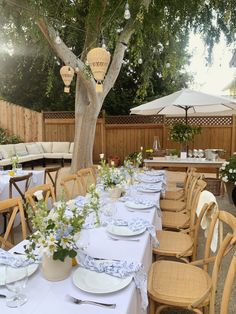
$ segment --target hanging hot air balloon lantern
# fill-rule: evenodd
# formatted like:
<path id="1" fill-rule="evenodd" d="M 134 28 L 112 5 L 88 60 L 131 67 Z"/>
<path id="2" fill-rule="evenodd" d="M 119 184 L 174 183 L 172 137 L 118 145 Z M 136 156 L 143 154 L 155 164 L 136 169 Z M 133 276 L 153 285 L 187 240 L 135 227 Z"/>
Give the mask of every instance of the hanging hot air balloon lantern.
<path id="1" fill-rule="evenodd" d="M 70 91 L 70 85 L 72 81 L 74 74 L 74 69 L 70 66 L 63 66 L 60 70 L 60 74 L 65 85 L 64 90 L 65 93 L 69 93 Z"/>
<path id="2" fill-rule="evenodd" d="M 110 61 L 110 53 L 104 48 L 95 48 L 91 50 L 90 50 L 87 55 L 87 60 L 92 72 L 95 79 L 97 83 L 96 84 L 96 92 L 100 93 L 103 92 L 103 85 L 102 83 L 106 74 Z"/>

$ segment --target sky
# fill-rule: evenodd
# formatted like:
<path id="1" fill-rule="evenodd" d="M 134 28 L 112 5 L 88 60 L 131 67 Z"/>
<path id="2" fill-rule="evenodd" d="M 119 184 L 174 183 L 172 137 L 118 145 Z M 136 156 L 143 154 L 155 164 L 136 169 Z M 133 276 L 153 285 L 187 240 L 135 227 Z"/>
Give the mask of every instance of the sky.
<path id="1" fill-rule="evenodd" d="M 213 59 L 212 65 L 208 65 L 206 60 L 208 52 L 200 36 L 192 34 L 190 37 L 189 47 L 189 51 L 192 56 L 191 60 L 190 65 L 186 67 L 187 71 L 193 73 L 194 82 L 188 87 L 196 90 L 208 93 L 219 95 L 224 95 L 228 93 L 223 90 L 233 79 L 236 75 L 236 68 L 229 68 L 229 63 L 232 57 L 233 53 L 233 49 L 236 48 L 232 45 L 227 47 L 224 37 L 222 36 L 219 44 L 215 44 L 213 52 Z"/>

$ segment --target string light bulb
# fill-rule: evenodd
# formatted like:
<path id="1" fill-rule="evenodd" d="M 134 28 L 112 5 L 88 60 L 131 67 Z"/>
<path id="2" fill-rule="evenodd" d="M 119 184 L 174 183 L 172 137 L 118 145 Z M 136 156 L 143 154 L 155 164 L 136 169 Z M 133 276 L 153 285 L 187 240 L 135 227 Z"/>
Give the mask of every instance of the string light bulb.
<path id="1" fill-rule="evenodd" d="M 57 44 L 61 44 L 62 41 L 59 35 L 59 33 L 60 32 L 56 31 L 55 43 Z"/>
<path id="2" fill-rule="evenodd" d="M 130 19 L 131 15 L 129 9 L 129 5 L 128 0 L 125 5 L 125 8 L 124 17 L 126 20 Z"/>

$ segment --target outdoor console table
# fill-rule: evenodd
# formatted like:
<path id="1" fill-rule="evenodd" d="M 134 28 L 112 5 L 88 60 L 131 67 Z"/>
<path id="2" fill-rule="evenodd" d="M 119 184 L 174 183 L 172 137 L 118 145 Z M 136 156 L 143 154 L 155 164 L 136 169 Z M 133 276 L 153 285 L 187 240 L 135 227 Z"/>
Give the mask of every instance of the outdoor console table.
<path id="1" fill-rule="evenodd" d="M 197 168 L 206 168 L 215 169 L 216 171 L 216 175 L 218 178 L 219 173 L 219 169 L 225 161 L 226 160 L 222 159 L 215 161 L 204 160 L 200 160 L 197 158 L 192 158 L 182 159 L 178 158 L 174 159 L 167 159 L 164 157 L 154 157 L 153 160 L 144 159 L 145 168 L 146 167 L 159 167 L 164 168 L 162 167 L 182 168 L 191 166 Z"/>

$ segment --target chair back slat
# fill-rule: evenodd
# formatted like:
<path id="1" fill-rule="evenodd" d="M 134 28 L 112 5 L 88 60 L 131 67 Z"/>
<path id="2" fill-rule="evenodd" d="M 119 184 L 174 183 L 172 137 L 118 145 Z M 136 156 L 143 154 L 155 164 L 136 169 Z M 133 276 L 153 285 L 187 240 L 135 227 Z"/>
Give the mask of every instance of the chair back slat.
<path id="1" fill-rule="evenodd" d="M 9 237 L 13 231 L 14 225 L 15 220 L 18 213 L 20 214 L 21 230 L 22 236 L 22 240 L 26 239 L 26 224 L 25 220 L 24 209 L 22 204 L 22 200 L 19 198 L 11 198 L 13 199 L 3 200 L 5 201 L 0 201 L 0 213 L 4 213 L 7 210 L 10 216 L 10 217 L 7 224 L 6 230 L 3 235 L 0 236 L 0 242 L 1 248 L 8 249 L 14 246 L 14 243 L 9 242 Z"/>
<path id="2" fill-rule="evenodd" d="M 56 199 L 53 186 L 50 184 L 42 184 L 44 185 L 37 186 L 30 189 L 25 193 L 25 197 L 27 202 L 31 205 L 34 210 L 36 210 L 38 201 L 34 195 L 34 193 L 38 191 L 42 191 L 45 203 L 49 203 L 48 202 L 50 198 L 53 203 L 54 201 L 55 203 Z"/>
<path id="3" fill-rule="evenodd" d="M 236 273 L 236 252 L 233 257 L 229 267 L 224 285 L 223 293 L 222 297 L 221 304 L 220 314 L 228 314 L 229 310 L 229 305 L 230 297 L 232 292 L 233 284 L 235 279 Z"/>
<path id="4" fill-rule="evenodd" d="M 23 176 L 19 176 L 10 178 L 9 183 L 9 198 L 12 198 L 13 196 L 13 186 L 15 189 L 19 194 L 25 203 L 25 193 L 28 189 L 31 181 L 32 175 L 32 173 L 30 173 L 28 174 Z M 18 184 L 21 183 L 20 185 Z M 23 188 L 22 186 L 23 184 Z"/>
<path id="5" fill-rule="evenodd" d="M 73 199 L 75 197 L 80 195 L 85 196 L 86 194 L 86 190 L 83 186 L 82 182 L 81 181 L 81 177 L 76 174 L 71 174 L 73 175 L 69 175 L 63 178 L 60 183 L 65 193 L 67 200 Z"/>
<path id="6" fill-rule="evenodd" d="M 50 182 L 49 183 L 51 183 L 53 185 L 54 189 L 55 195 L 57 195 L 57 183 L 59 172 L 61 168 L 62 167 L 58 166 L 56 167 L 52 167 L 48 168 L 50 167 L 45 168 L 44 180 L 44 184 L 46 184 L 47 182 L 47 178 L 48 178 Z"/>
<path id="7" fill-rule="evenodd" d="M 91 184 L 95 184 L 96 182 L 95 178 L 94 177 L 93 172 L 91 168 L 82 168 L 84 169 L 80 169 L 77 173 L 80 178 L 81 178 L 83 186 L 86 191 L 87 193 L 88 191 L 88 190 Z"/>

